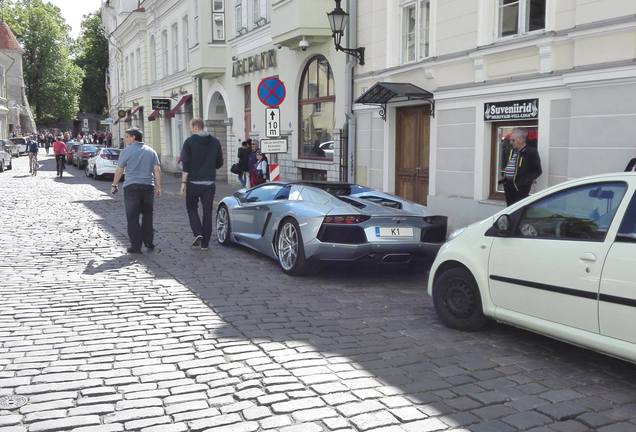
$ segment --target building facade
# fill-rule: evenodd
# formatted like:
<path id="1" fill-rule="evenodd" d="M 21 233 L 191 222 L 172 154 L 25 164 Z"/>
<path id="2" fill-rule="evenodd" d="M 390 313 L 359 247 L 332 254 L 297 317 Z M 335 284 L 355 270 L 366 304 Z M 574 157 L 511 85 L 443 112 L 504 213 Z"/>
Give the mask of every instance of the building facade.
<path id="1" fill-rule="evenodd" d="M 636 2 L 629 0 L 368 0 L 358 4 L 358 43 L 367 49 L 367 64 L 356 69 L 354 94 L 362 103 L 356 105 L 355 179 L 359 182 L 427 204 L 432 210 L 449 215 L 450 225 L 461 226 L 495 213 L 504 206 L 503 192 L 498 184 L 510 144 L 508 138 L 513 127 L 525 127 L 529 133 L 528 145 L 537 146 L 542 161 L 543 173 L 534 186 L 535 191 L 575 177 L 623 170 L 628 160 L 635 155 L 636 112 L 632 103 L 636 98 Z M 390 95 L 388 102 L 379 96 Z"/>
<path id="2" fill-rule="evenodd" d="M 22 57 L 23 51 L 11 30 L 5 22 L 0 20 L 0 137 L 7 137 L 11 135 L 19 135 L 32 133 L 36 129 L 34 118 L 27 99 L 23 75 Z"/>
<path id="3" fill-rule="evenodd" d="M 163 168 L 176 173 L 179 169 L 178 158 L 184 140 L 189 134 L 189 121 L 194 115 L 203 118 L 209 131 L 219 138 L 224 148 L 227 164 L 220 177 L 237 180 L 229 171 L 241 142 L 249 138 L 259 141 L 266 138 L 265 106 L 259 98 L 258 89 L 263 78 L 278 77 L 286 90 L 286 96 L 280 105 L 280 138 L 286 141 L 288 151 L 269 155 L 270 162 L 279 164 L 282 178 L 336 180 L 346 174 L 341 149 L 346 143 L 347 118 L 345 108 L 347 58 L 341 53 L 336 53 L 326 15 L 335 5 L 329 0 L 230 0 L 144 1 L 140 3 L 114 0 L 104 3 L 102 16 L 110 38 L 110 101 L 113 133 L 117 140 L 128 124 L 140 127 L 145 131 L 146 139 L 160 154 Z M 170 110 L 152 110 L 152 98 L 170 99 Z"/>

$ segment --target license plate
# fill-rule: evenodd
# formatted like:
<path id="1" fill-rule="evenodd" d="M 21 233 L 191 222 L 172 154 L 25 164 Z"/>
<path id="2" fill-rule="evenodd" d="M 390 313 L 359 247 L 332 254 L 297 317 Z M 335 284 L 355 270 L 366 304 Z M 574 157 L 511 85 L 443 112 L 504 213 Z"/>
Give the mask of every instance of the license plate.
<path id="1" fill-rule="evenodd" d="M 113 166 L 114 165 L 118 165 L 118 161 L 112 161 Z"/>
<path id="2" fill-rule="evenodd" d="M 413 237 L 414 233 L 413 228 L 407 227 L 393 227 L 389 228 L 381 227 L 375 227 L 375 233 L 377 237 Z"/>

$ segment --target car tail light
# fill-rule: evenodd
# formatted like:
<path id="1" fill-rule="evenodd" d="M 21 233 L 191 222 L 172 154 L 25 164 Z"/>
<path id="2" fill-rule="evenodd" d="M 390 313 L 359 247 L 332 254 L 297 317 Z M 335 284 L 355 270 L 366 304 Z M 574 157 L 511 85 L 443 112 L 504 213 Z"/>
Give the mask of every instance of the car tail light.
<path id="1" fill-rule="evenodd" d="M 352 225 L 361 223 L 371 218 L 369 216 L 359 215 L 339 215 L 335 216 L 325 216 L 323 223 L 326 224 L 333 224 Z"/>

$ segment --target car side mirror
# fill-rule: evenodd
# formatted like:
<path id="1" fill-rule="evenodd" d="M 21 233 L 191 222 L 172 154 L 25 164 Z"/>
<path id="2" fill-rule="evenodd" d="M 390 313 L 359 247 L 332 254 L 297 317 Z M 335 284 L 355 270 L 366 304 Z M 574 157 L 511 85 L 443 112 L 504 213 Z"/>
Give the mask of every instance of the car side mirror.
<path id="1" fill-rule="evenodd" d="M 241 202 L 244 202 L 245 196 L 244 192 L 240 191 L 238 191 L 234 193 L 233 196 Z"/>
<path id="2" fill-rule="evenodd" d="M 501 236 L 506 237 L 511 234 L 512 226 L 512 222 L 510 216 L 505 214 L 499 217 L 495 222 L 494 227 L 497 233 Z"/>

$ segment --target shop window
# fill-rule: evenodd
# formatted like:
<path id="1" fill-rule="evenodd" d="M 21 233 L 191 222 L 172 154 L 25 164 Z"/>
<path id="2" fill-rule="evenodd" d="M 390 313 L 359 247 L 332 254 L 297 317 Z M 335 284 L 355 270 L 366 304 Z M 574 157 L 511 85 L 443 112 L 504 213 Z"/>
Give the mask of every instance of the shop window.
<path id="1" fill-rule="evenodd" d="M 310 169 L 306 168 L 301 168 L 301 179 L 307 181 L 327 181 L 327 171 L 323 170 Z"/>
<path id="2" fill-rule="evenodd" d="M 178 26 L 176 23 L 172 25 L 172 38 L 173 50 L 172 54 L 173 60 L 173 73 L 179 72 L 179 47 L 178 30 Z"/>
<path id="3" fill-rule="evenodd" d="M 513 130 L 517 128 L 525 129 L 528 133 L 526 145 L 537 148 L 538 138 L 538 124 L 535 122 L 518 122 L 506 122 L 492 123 L 492 135 L 491 162 L 490 185 L 490 199 L 501 200 L 505 200 L 503 184 L 500 184 L 500 180 L 503 179 L 503 173 L 509 158 L 512 147 L 511 135 Z"/>
<path id="4" fill-rule="evenodd" d="M 213 42 L 220 42 L 225 41 L 225 21 L 224 0 L 212 0 L 212 38 Z"/>
<path id="5" fill-rule="evenodd" d="M 163 77 L 167 77 L 169 73 L 168 70 L 168 39 L 167 30 L 163 30 L 162 33 L 162 37 L 161 41 L 162 47 L 161 46 L 162 52 L 162 71 Z"/>
<path id="6" fill-rule="evenodd" d="M 157 79 L 157 64 L 156 45 L 156 41 L 154 36 L 151 36 L 150 41 L 150 60 L 151 82 L 155 82 Z"/>
<path id="7" fill-rule="evenodd" d="M 411 62 L 419 59 L 428 57 L 430 54 L 430 24 L 431 18 L 430 9 L 430 0 L 418 0 L 402 7 L 402 16 L 401 33 L 402 37 L 401 46 L 402 51 L 401 56 L 403 63 Z"/>
<path id="8" fill-rule="evenodd" d="M 264 25 L 267 21 L 267 17 L 266 2 L 265 0 L 252 0 L 252 21 L 255 26 L 260 26 Z"/>
<path id="9" fill-rule="evenodd" d="M 324 151 L 322 144 L 333 140 L 332 132 L 335 127 L 335 94 L 333 73 L 327 60 L 322 56 L 316 56 L 309 61 L 302 74 L 299 103 L 299 158 L 309 159 L 333 160 L 333 153 Z"/>
<path id="10" fill-rule="evenodd" d="M 505 37 L 545 29 L 546 0 L 498 0 L 498 37 Z"/>

